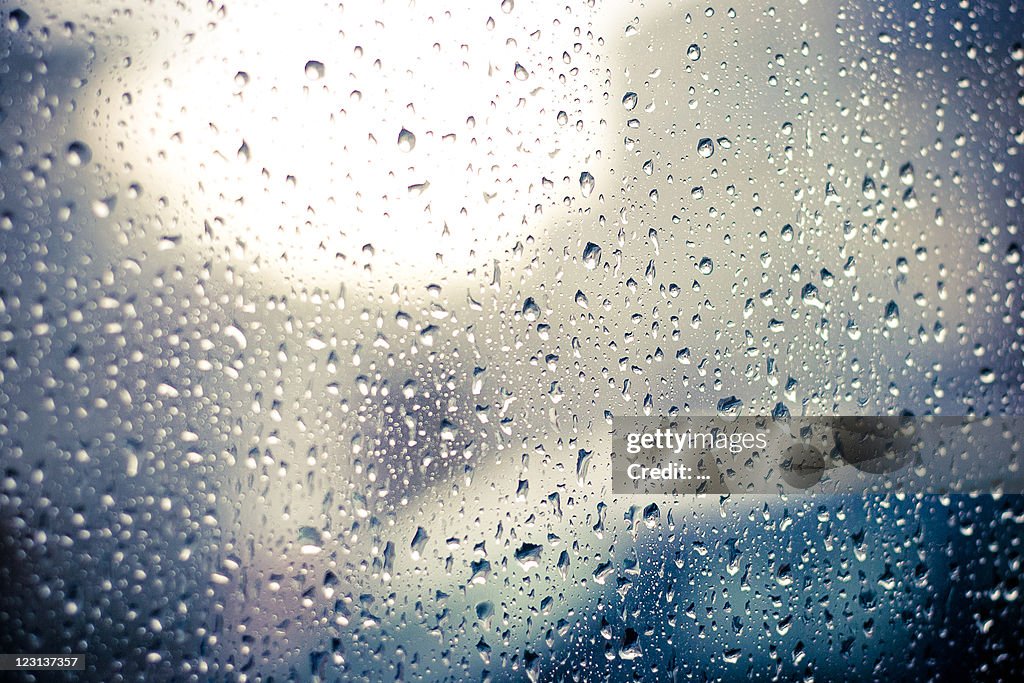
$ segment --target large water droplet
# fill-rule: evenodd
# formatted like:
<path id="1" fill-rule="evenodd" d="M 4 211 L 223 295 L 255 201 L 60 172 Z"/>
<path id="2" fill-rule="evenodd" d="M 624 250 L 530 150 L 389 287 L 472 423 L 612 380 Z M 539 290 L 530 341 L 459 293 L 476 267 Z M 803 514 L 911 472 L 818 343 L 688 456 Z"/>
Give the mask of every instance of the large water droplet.
<path id="1" fill-rule="evenodd" d="M 579 181 L 582 195 L 585 198 L 589 197 L 595 188 L 596 182 L 592 174 L 587 171 L 581 173 Z"/>
<path id="2" fill-rule="evenodd" d="M 541 310 L 533 298 L 529 297 L 524 302 L 522 309 L 522 313 L 525 319 L 530 322 L 536 321 L 541 316 Z"/>
<path id="3" fill-rule="evenodd" d="M 79 141 L 75 141 L 70 144 L 66 151 L 66 159 L 69 165 L 75 167 L 79 167 L 88 164 L 92 158 L 92 154 L 90 148 L 86 144 Z"/>
<path id="4" fill-rule="evenodd" d="M 889 301 L 886 306 L 884 315 L 885 325 L 890 328 L 895 328 L 899 326 L 900 322 L 900 313 L 898 305 L 893 301 Z"/>
<path id="5" fill-rule="evenodd" d="M 416 136 L 410 131 L 404 128 L 402 128 L 398 135 L 397 142 L 399 150 L 403 152 L 410 152 L 415 148 L 416 142 Z"/>
<path id="6" fill-rule="evenodd" d="M 703 138 L 698 142 L 697 149 L 697 153 L 703 158 L 710 158 L 714 152 L 714 142 L 709 138 Z"/>
<path id="7" fill-rule="evenodd" d="M 305 64 L 305 74 L 308 80 L 314 81 L 321 79 L 325 73 L 325 65 L 319 61 L 311 60 Z"/>
<path id="8" fill-rule="evenodd" d="M 24 11 L 20 9 L 16 9 L 11 11 L 8 18 L 8 26 L 11 31 L 15 31 L 25 28 L 28 24 L 30 20 L 30 16 Z"/>

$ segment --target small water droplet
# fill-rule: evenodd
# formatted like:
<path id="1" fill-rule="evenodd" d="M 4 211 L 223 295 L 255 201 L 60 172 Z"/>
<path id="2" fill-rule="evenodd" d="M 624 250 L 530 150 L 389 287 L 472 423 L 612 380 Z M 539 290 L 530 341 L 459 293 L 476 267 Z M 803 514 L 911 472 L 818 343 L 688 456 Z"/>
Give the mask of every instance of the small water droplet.
<path id="1" fill-rule="evenodd" d="M 622 99 L 622 103 L 627 111 L 632 111 L 637 105 L 638 101 L 638 97 L 637 93 L 631 91 L 624 94 Z"/>
<path id="2" fill-rule="evenodd" d="M 698 44 L 691 44 L 687 50 L 687 56 L 691 61 L 695 62 L 699 60 L 701 56 L 701 50 Z"/>

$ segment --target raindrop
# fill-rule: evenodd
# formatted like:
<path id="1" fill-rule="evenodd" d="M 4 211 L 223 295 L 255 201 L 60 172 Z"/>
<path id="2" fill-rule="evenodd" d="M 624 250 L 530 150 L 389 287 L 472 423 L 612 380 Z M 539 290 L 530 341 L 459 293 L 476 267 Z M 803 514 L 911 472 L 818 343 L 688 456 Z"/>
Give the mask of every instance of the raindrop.
<path id="1" fill-rule="evenodd" d="M 110 216 L 116 204 L 116 196 L 110 196 L 103 199 L 97 199 L 93 201 L 91 207 L 94 215 L 98 218 L 106 218 Z"/>
<path id="2" fill-rule="evenodd" d="M 695 62 L 699 60 L 701 56 L 701 50 L 698 44 L 691 44 L 687 50 L 687 56 L 691 61 Z"/>
<path id="3" fill-rule="evenodd" d="M 914 175 L 914 169 L 912 163 L 908 162 L 899 168 L 899 176 L 902 183 L 906 185 L 913 185 L 915 176 Z"/>
<path id="4" fill-rule="evenodd" d="M 579 181 L 582 195 L 585 198 L 589 197 L 595 189 L 596 182 L 592 174 L 587 171 L 583 171 L 580 175 Z"/>
<path id="5" fill-rule="evenodd" d="M 415 148 L 416 142 L 416 135 L 403 127 L 398 135 L 397 144 L 400 151 L 406 153 L 410 152 Z"/>
<path id="6" fill-rule="evenodd" d="M 522 309 L 523 316 L 528 322 L 533 322 L 539 319 L 541 312 L 540 308 L 532 297 L 528 297 L 524 302 Z"/>
<path id="7" fill-rule="evenodd" d="M 898 305 L 893 301 L 890 300 L 886 306 L 884 316 L 885 325 L 890 328 L 897 328 L 900 324 L 900 313 Z"/>
<path id="8" fill-rule="evenodd" d="M 84 166 L 90 162 L 92 158 L 92 153 L 90 148 L 84 143 L 79 141 L 75 141 L 68 146 L 65 157 L 69 165 L 76 167 Z"/>
<path id="9" fill-rule="evenodd" d="M 308 80 L 314 81 L 323 78 L 325 71 L 325 65 L 319 61 L 311 60 L 305 64 L 304 72 Z"/>
<path id="10" fill-rule="evenodd" d="M 9 13 L 8 26 L 11 31 L 23 29 L 27 26 L 30 20 L 30 16 L 26 12 L 21 9 L 15 9 Z"/>
<path id="11" fill-rule="evenodd" d="M 422 556 L 423 550 L 429 538 L 428 534 L 422 526 L 418 526 L 410 545 L 412 560 L 419 560 Z"/>
<path id="12" fill-rule="evenodd" d="M 714 152 L 714 142 L 709 138 L 703 138 L 698 142 L 697 149 L 697 153 L 703 158 L 710 158 Z"/>
<path id="13" fill-rule="evenodd" d="M 720 399 L 717 405 L 717 410 L 719 415 L 724 417 L 731 416 L 738 416 L 743 407 L 743 400 L 735 396 L 731 396 Z"/>

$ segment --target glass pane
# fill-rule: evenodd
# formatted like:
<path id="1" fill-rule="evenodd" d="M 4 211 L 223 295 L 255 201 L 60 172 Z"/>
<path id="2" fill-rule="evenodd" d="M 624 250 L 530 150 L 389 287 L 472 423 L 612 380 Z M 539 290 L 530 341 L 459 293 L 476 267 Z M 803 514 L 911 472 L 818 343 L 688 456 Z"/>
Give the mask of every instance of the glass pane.
<path id="1" fill-rule="evenodd" d="M 1021 220 L 1024 63 L 1022 8 L 1012 1 L 692 3 L 391 0 L 325 3 L 33 1 L 3 8 L 0 87 L 0 654 L 83 653 L 81 680 L 470 680 L 1011 679 L 1022 671 L 1020 439 L 1012 418 L 1023 413 Z M 801 419 L 846 416 L 997 416 L 914 456 L 911 477 L 939 457 L 970 464 L 1009 458 L 1001 480 L 970 495 L 878 488 L 866 493 L 748 491 L 665 495 L 624 492 L 613 484 L 615 418 Z M 771 484 L 790 461 L 768 448 L 748 448 L 737 463 Z M 824 456 L 842 467 L 841 444 Z"/>

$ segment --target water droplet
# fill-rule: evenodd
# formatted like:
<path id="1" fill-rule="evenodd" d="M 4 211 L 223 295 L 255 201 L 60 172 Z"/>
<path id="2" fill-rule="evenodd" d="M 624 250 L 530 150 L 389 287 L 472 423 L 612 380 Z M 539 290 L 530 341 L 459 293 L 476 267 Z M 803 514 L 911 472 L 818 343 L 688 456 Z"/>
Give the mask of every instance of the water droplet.
<path id="1" fill-rule="evenodd" d="M 410 545 L 411 552 L 411 556 L 414 561 L 419 560 L 422 556 L 423 550 L 429 538 L 428 534 L 424 528 L 420 526 L 418 526 Z"/>
<path id="2" fill-rule="evenodd" d="M 416 136 L 410 131 L 404 128 L 402 128 L 398 135 L 397 142 L 399 150 L 403 152 L 410 152 L 415 148 L 416 142 Z"/>
<path id="3" fill-rule="evenodd" d="M 705 256 L 700 261 L 698 264 L 698 271 L 705 275 L 709 275 L 713 272 L 714 268 L 713 260 L 709 257 Z"/>
<path id="4" fill-rule="evenodd" d="M 714 142 L 709 138 L 703 138 L 698 142 L 697 149 L 697 153 L 703 158 L 710 158 L 714 152 Z"/>
<path id="5" fill-rule="evenodd" d="M 913 185 L 914 181 L 914 169 L 912 163 L 908 162 L 899 168 L 899 176 L 901 181 L 906 185 Z"/>
<path id="6" fill-rule="evenodd" d="M 314 60 L 310 60 L 305 65 L 305 74 L 308 80 L 315 81 L 323 78 L 325 71 L 325 67 L 323 63 Z"/>
<path id="7" fill-rule="evenodd" d="M 723 417 L 730 416 L 734 417 L 739 415 L 744 405 L 742 399 L 735 396 L 729 396 L 719 400 L 717 407 L 718 414 Z"/>
<path id="8" fill-rule="evenodd" d="M 637 105 L 638 101 L 638 97 L 637 93 L 630 91 L 631 92 L 626 92 L 622 99 L 622 103 L 624 107 L 627 111 L 632 111 Z"/>
<path id="9" fill-rule="evenodd" d="M 862 186 L 862 192 L 865 198 L 869 200 L 874 200 L 877 195 L 877 190 L 875 182 L 872 177 L 866 176 L 863 181 Z"/>
<path id="10" fill-rule="evenodd" d="M 525 81 L 529 78 L 529 74 L 525 67 L 524 67 L 517 61 L 514 68 L 514 75 L 517 80 L 521 81 Z"/>
<path id="11" fill-rule="evenodd" d="M 589 270 L 594 270 L 600 263 L 602 251 L 600 246 L 591 242 L 588 242 L 585 247 L 582 254 L 582 260 L 585 266 Z"/>
<path id="12" fill-rule="evenodd" d="M 91 149 L 84 143 L 79 141 L 75 141 L 68 146 L 65 157 L 69 165 L 76 167 L 84 166 L 90 162 L 92 157 Z"/>
<path id="13" fill-rule="evenodd" d="M 541 316 L 541 310 L 533 298 L 529 297 L 524 302 L 522 309 L 522 313 L 525 319 L 530 322 L 536 321 Z"/>
<path id="14" fill-rule="evenodd" d="M 539 566 L 539 561 L 543 547 L 539 545 L 531 543 L 524 543 L 515 553 L 515 558 L 523 568 L 528 570 Z"/>
<path id="15" fill-rule="evenodd" d="M 581 173 L 579 180 L 582 196 L 585 198 L 589 197 L 595 189 L 596 183 L 595 179 L 587 170 Z"/>
<path id="16" fill-rule="evenodd" d="M 886 306 L 884 314 L 885 325 L 890 328 L 897 328 L 900 324 L 900 313 L 898 305 L 893 301 L 890 300 Z"/>
<path id="17" fill-rule="evenodd" d="M 15 9 L 9 13 L 8 26 L 11 31 L 23 29 L 27 26 L 30 20 L 30 16 L 24 11 L 20 9 Z"/>
<path id="18" fill-rule="evenodd" d="M 698 44 L 691 44 L 687 50 L 687 56 L 691 61 L 695 62 L 699 60 L 701 56 L 701 50 Z"/>
<path id="19" fill-rule="evenodd" d="M 110 216 L 116 204 L 116 196 L 110 196 L 103 199 L 98 199 L 93 201 L 91 207 L 94 215 L 99 218 L 105 218 Z"/>

